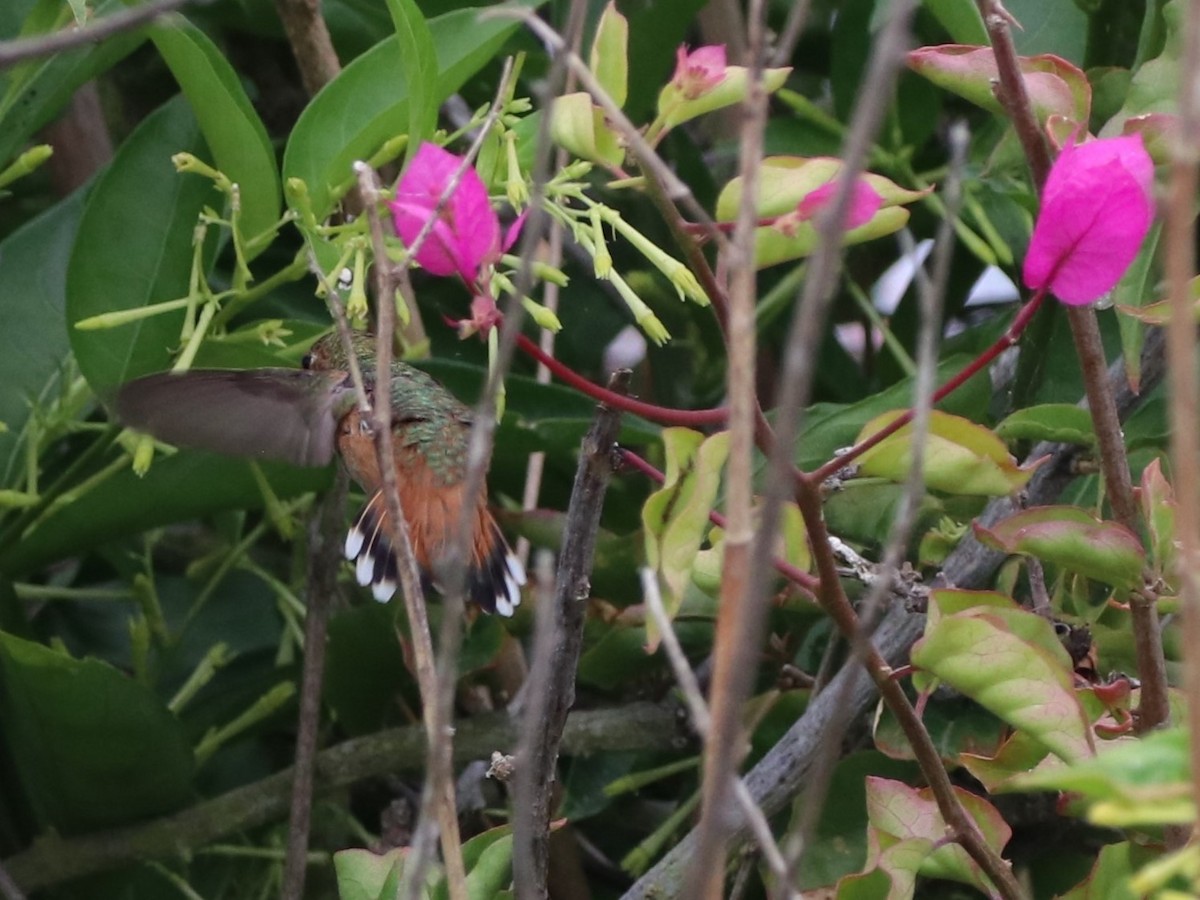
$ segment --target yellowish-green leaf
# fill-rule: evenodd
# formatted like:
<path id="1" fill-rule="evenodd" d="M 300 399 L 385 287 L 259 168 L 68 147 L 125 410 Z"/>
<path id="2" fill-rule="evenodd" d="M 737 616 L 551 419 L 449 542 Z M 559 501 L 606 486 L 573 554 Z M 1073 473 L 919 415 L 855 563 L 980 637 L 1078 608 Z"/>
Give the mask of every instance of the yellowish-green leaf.
<path id="1" fill-rule="evenodd" d="M 1014 727 L 1027 732 L 1067 762 L 1089 756 L 1094 752 L 1088 718 L 1073 689 L 1071 660 L 1058 641 L 1049 622 L 1012 604 L 1009 609 L 985 605 L 941 617 L 912 648 L 911 662 L 966 695 Z"/>
<path id="2" fill-rule="evenodd" d="M 617 11 L 615 2 L 609 2 L 599 20 L 589 59 L 590 68 L 601 85 L 619 107 L 623 106 L 627 97 L 628 63 L 628 20 Z"/>
<path id="3" fill-rule="evenodd" d="M 728 432 L 720 432 L 709 438 L 685 428 L 669 428 L 662 433 L 667 457 L 667 470 L 664 486 L 649 498 L 643 508 L 647 563 L 657 571 L 666 591 L 664 602 L 669 616 L 673 616 L 682 602 L 701 543 L 709 528 L 708 516 L 715 504 L 721 479 L 721 473 L 728 451 Z M 652 622 L 647 621 L 647 644 L 652 651 L 657 645 L 659 636 Z"/>
<path id="4" fill-rule="evenodd" d="M 931 416 L 924 454 L 924 475 L 927 488 L 952 494 L 975 496 L 1004 496 L 1022 488 L 1033 474 L 1033 467 L 1020 467 L 999 438 L 991 431 L 966 419 L 935 410 Z M 912 466 L 912 429 L 911 422 L 863 454 L 859 461 L 860 471 L 865 474 L 904 483 Z M 882 430 L 904 412 L 895 410 L 876 417 L 864 426 L 857 439 L 861 441 Z"/>

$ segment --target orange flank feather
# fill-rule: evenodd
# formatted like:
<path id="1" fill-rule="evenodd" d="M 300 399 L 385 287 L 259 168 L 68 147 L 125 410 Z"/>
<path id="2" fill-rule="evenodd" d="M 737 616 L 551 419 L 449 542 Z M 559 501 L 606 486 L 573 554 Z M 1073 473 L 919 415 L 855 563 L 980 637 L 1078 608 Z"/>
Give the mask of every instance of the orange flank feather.
<path id="1" fill-rule="evenodd" d="M 375 598 L 384 602 L 396 592 L 398 570 L 389 535 L 387 508 L 381 491 L 382 483 L 373 441 L 361 425 L 358 410 L 343 418 L 337 439 L 338 449 L 352 477 L 371 494 L 348 535 L 345 550 L 346 558 L 356 561 L 356 578 L 361 585 L 371 584 Z M 406 444 L 398 434 L 394 449 L 398 493 L 414 554 L 426 587 L 438 588 L 436 573 L 459 522 L 463 501 L 463 484 L 447 484 L 436 476 L 420 449 Z M 511 553 L 487 506 L 486 493 L 481 491 L 473 513 L 472 538 L 466 588 L 469 597 L 486 611 L 509 616 L 520 601 L 520 587 L 525 581 L 524 569 Z"/>

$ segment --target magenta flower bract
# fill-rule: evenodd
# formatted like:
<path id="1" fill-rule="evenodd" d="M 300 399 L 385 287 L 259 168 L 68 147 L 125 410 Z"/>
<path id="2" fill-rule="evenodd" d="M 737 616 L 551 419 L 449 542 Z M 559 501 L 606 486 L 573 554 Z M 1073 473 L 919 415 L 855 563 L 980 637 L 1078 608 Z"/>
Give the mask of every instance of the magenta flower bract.
<path id="1" fill-rule="evenodd" d="M 883 202 L 881 195 L 864 179 L 857 178 L 853 187 L 845 230 L 852 230 L 868 222 L 880 208 Z M 837 189 L 837 181 L 833 180 L 824 184 L 807 194 L 799 203 L 797 209 L 802 218 L 810 219 L 832 201 Z"/>
<path id="2" fill-rule="evenodd" d="M 789 237 L 795 236 L 799 224 L 811 220 L 832 201 L 837 189 L 837 178 L 819 186 L 802 197 L 795 209 L 776 218 L 772 226 Z M 843 230 L 850 231 L 870 221 L 883 203 L 883 198 L 865 179 L 859 178 L 854 183 L 846 222 Z"/>
<path id="3" fill-rule="evenodd" d="M 686 100 L 694 100 L 709 92 L 724 80 L 726 73 L 726 50 L 724 45 L 710 45 L 699 47 L 689 53 L 684 45 L 677 47 L 677 62 L 675 71 L 672 77 L 672 83 Z"/>
<path id="4" fill-rule="evenodd" d="M 1136 256 L 1153 218 L 1153 164 L 1138 135 L 1066 145 L 1054 162 L 1043 189 L 1041 207 L 1023 266 L 1023 280 L 1030 289 L 1049 291 L 1065 304 L 1078 305 L 1089 304 L 1114 288 Z"/>
<path id="5" fill-rule="evenodd" d="M 468 168 L 443 207 L 431 231 L 416 252 L 415 259 L 426 271 L 439 276 L 459 275 L 469 283 L 476 283 L 483 265 L 496 261 L 501 251 L 500 224 L 481 179 L 473 168 Z M 461 158 L 433 144 L 425 143 L 418 150 L 397 185 L 395 200 L 389 202 L 397 234 L 407 245 L 412 243 L 433 214 L 442 195 L 462 162 Z"/>

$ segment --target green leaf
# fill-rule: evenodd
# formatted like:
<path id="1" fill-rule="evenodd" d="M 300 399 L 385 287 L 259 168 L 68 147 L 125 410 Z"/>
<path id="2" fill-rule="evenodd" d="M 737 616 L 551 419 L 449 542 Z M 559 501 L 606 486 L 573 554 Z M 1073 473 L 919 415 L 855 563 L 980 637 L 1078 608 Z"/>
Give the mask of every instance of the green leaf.
<path id="1" fill-rule="evenodd" d="M 1113 292 L 1112 299 L 1114 304 L 1126 309 L 1147 306 L 1148 298 L 1155 297 L 1158 273 L 1155 262 L 1162 232 L 1162 222 L 1155 222 L 1139 250 L 1136 258 L 1121 278 Z M 1137 317 L 1120 314 L 1117 318 L 1121 339 L 1121 348 L 1127 376 L 1131 389 L 1140 393 L 1141 355 L 1147 328 Z"/>
<path id="2" fill-rule="evenodd" d="M 364 849 L 355 848 L 338 851 L 333 856 L 340 900 L 382 900 L 396 895 L 409 847 L 393 848 L 380 855 Z"/>
<path id="3" fill-rule="evenodd" d="M 149 34 L 187 98 L 218 169 L 238 185 L 240 194 L 241 227 L 244 238 L 253 239 L 276 226 L 280 215 L 281 189 L 274 151 L 266 129 L 247 96 L 238 76 L 226 58 L 206 35 L 182 17 L 173 17 L 170 24 L 150 29 Z M 248 260 L 267 246 L 247 247 Z"/>
<path id="4" fill-rule="evenodd" d="M 1014 787 L 1023 790 L 1061 790 L 1080 794 L 1089 803 L 1088 818 L 1093 822 L 1117 827 L 1194 822 L 1197 809 L 1192 795 L 1187 731 L 1183 726 L 1162 730 L 1136 739 L 1128 738 L 1101 744 L 1102 752 L 1093 758 L 1077 760 L 1070 765 L 1031 773 L 1014 779 Z"/>
<path id="5" fill-rule="evenodd" d="M 200 132 L 187 104 L 179 97 L 153 112 L 123 144 L 110 167 L 91 190 L 67 270 L 67 319 L 69 324 L 96 315 L 178 298 L 187 295 L 192 261 L 192 244 L 197 218 L 205 205 L 219 205 L 219 198 L 207 180 L 177 174 L 169 157 L 180 151 L 203 153 Z M 175 311 L 111 329 L 85 331 L 70 328 L 71 344 L 84 377 L 100 396 L 131 378 L 167 368 L 173 348 L 179 345 L 183 311 Z"/>
<path id="6" fill-rule="evenodd" d="M 1091 446 L 1096 442 L 1089 411 L 1073 404 L 1061 403 L 1051 403 L 1033 406 L 1015 411 L 995 427 L 995 434 L 1003 440 L 1010 443 L 1018 441 L 1051 441 Z"/>
<path id="7" fill-rule="evenodd" d="M 1071 662 L 1048 621 L 1012 604 L 1008 611 L 989 605 L 939 617 L 912 649 L 911 658 L 914 665 L 944 681 L 1018 729 L 1025 730 L 1067 762 L 1094 753 L 1088 719 L 1073 689 Z"/>
<path id="8" fill-rule="evenodd" d="M 405 82 L 409 92 L 408 121 L 409 154 L 411 155 L 433 131 L 436 125 L 438 104 L 441 98 L 434 94 L 438 72 L 438 60 L 433 38 L 424 16 L 414 0 L 387 0 L 387 5 L 396 33 L 405 70 Z"/>
<path id="9" fill-rule="evenodd" d="M 947 827 L 929 788 L 915 789 L 901 782 L 872 776 L 867 783 L 868 816 L 876 847 L 883 849 L 898 842 L 916 840 L 925 842 L 926 855 L 912 854 L 906 856 L 906 866 L 916 863 L 920 874 L 930 877 L 949 879 L 975 886 L 987 892 L 990 882 L 961 846 L 943 843 Z M 993 806 L 984 799 L 961 788 L 955 787 L 955 792 L 960 802 L 979 828 L 986 842 L 999 854 L 1011 837 L 1011 829 Z"/>
<path id="10" fill-rule="evenodd" d="M 1103 897 L 1107 900 L 1137 900 L 1138 896 L 1130 887 L 1130 881 L 1137 867 L 1131 859 L 1131 855 L 1141 848 L 1127 842 L 1106 845 L 1100 849 L 1093 867 L 1086 879 L 1074 888 L 1060 896 L 1061 900 L 1092 900 Z"/>
<path id="11" fill-rule="evenodd" d="M 664 486 L 645 501 L 642 515 L 645 532 L 647 564 L 658 573 L 668 590 L 664 602 L 668 616 L 673 618 L 682 603 L 701 544 L 709 529 L 709 514 L 713 509 L 721 483 L 721 474 L 728 451 L 729 433 L 721 432 L 709 437 L 685 428 L 668 428 L 663 431 L 663 441 L 667 459 Z M 656 647 L 660 636 L 653 620 L 647 618 L 647 644 L 651 650 Z"/>
<path id="12" fill-rule="evenodd" d="M 982 783 L 989 793 L 1002 793 L 1017 790 L 1013 783 L 1016 777 L 1028 774 L 1042 765 L 1053 768 L 1061 767 L 1061 761 L 1051 756 L 1044 745 L 1027 732 L 1013 732 L 990 756 L 977 752 L 960 754 L 958 761 L 969 772 Z"/>
<path id="13" fill-rule="evenodd" d="M 165 459 L 157 459 L 144 479 L 125 468 L 53 512 L 17 543 L 0 549 L 0 570 L 15 576 L 114 539 L 184 519 L 195 518 L 223 510 L 262 507 L 263 498 L 249 462 L 196 451 L 181 451 Z M 302 469 L 282 464 L 260 463 L 259 467 L 280 500 L 323 489 L 329 483 L 330 469 Z"/>
<path id="14" fill-rule="evenodd" d="M 384 142 L 404 133 L 410 124 L 408 109 L 410 94 L 406 79 L 407 66 L 398 37 L 381 43 L 352 62 L 312 100 L 301 115 L 290 136 L 283 163 L 284 179 L 298 178 L 306 182 L 317 219 L 327 216 L 335 201 L 334 190 L 353 179 L 352 162 L 370 157 Z M 451 94 L 494 57 L 495 53 L 517 26 L 515 21 L 498 17 L 478 21 L 478 8 L 451 11 L 428 22 L 438 59 L 438 77 L 430 95 L 435 104 Z"/>
<path id="15" fill-rule="evenodd" d="M 467 895 L 470 900 L 491 900 L 512 882 L 512 830 L 510 825 L 503 825 L 478 834 L 463 845 L 463 862 L 467 872 Z M 432 892 L 432 900 L 446 900 L 450 893 L 443 877 Z"/>
<path id="16" fill-rule="evenodd" d="M 1175 579 L 1176 537 L 1176 504 L 1171 486 L 1162 473 L 1160 460 L 1156 457 L 1143 471 L 1140 487 L 1140 499 L 1143 517 L 1150 537 L 1150 547 L 1156 573 L 1165 578 Z"/>
<path id="17" fill-rule="evenodd" d="M 952 40 L 957 43 L 982 45 L 988 42 L 988 35 L 979 11 L 973 0 L 923 0 L 923 5 L 950 35 Z"/>
<path id="18" fill-rule="evenodd" d="M 6 324 L 0 330 L 0 383 L 6 387 L 0 394 L 0 421 L 7 427 L 0 430 L 0 486 L 16 488 L 22 475 L 26 449 L 26 429 L 34 426 L 31 412 L 55 400 L 62 386 L 61 376 L 70 354 L 65 318 L 65 278 L 67 263 L 84 205 L 85 191 L 79 191 L 0 241 L 0 320 Z"/>
<path id="19" fill-rule="evenodd" d="M 589 56 L 589 67 L 601 85 L 619 108 L 624 106 L 628 91 L 628 54 L 629 22 L 617 9 L 615 3 L 610 2 L 601 14 Z"/>
<path id="20" fill-rule="evenodd" d="M 37 130 L 55 118 L 80 86 L 106 71 L 138 47 L 146 37 L 143 30 L 115 35 L 100 43 L 71 51 L 43 56 L 15 66 L 6 73 L 4 93 L 0 100 L 0 169 L 21 150 Z M 31 37 L 55 31 L 73 20 L 66 8 L 54 0 L 44 0 L 31 14 L 22 29 L 22 36 Z M 94 18 L 100 19 L 125 7 L 119 0 L 99 0 L 92 8 Z"/>
<path id="21" fill-rule="evenodd" d="M 1138 538 L 1124 526 L 1114 522 L 1101 521 L 1082 509 L 1069 506 L 1045 506 L 1024 510 L 997 523 L 990 528 L 974 523 L 975 536 L 984 544 L 1007 553 L 1027 554 L 1119 588 L 1130 589 L 1141 583 L 1145 552 Z"/>
<path id="22" fill-rule="evenodd" d="M 167 812 L 187 803 L 191 793 L 192 753 L 180 724 L 146 688 L 101 660 L 78 660 L 40 645 L 0 632 L 0 720 L 5 724 L 0 736 L 11 755 L 27 799 L 42 827 L 51 826 L 68 833 L 103 828 Z"/>
<path id="23" fill-rule="evenodd" d="M 1034 469 L 1019 467 L 999 438 L 989 430 L 966 419 L 935 410 L 931 414 L 924 450 L 924 479 L 927 488 L 953 494 L 973 496 L 1005 496 L 1026 485 Z M 912 423 L 904 426 L 862 455 L 858 462 L 861 473 L 903 483 L 912 467 Z M 861 442 L 880 431 L 900 416 L 903 411 L 892 411 L 875 418 L 864 426 L 855 442 Z"/>
<path id="24" fill-rule="evenodd" d="M 907 378 L 877 393 L 851 404 L 817 403 L 807 411 L 803 436 L 797 443 L 796 464 L 807 471 L 826 462 L 838 449 L 851 445 L 864 424 L 872 418 L 886 411 L 908 406 L 912 400 L 913 384 L 912 378 Z M 943 410 L 968 417 L 986 407 L 991 391 L 990 380 L 986 372 L 980 372 L 942 402 Z M 963 354 L 955 354 L 941 361 L 937 369 L 937 382 L 940 386 L 957 374 L 973 357 Z"/>

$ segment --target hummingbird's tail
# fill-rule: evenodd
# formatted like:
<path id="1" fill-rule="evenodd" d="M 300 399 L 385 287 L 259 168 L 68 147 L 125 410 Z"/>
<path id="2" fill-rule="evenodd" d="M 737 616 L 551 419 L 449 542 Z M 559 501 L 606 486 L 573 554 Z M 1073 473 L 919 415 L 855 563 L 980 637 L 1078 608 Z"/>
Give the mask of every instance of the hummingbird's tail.
<path id="1" fill-rule="evenodd" d="M 475 525 L 465 588 L 469 598 L 486 612 L 510 617 L 521 601 L 520 590 L 526 581 L 525 569 L 509 548 L 498 526 L 484 504 L 480 502 Z M 355 562 L 356 579 L 361 586 L 371 585 L 373 597 L 383 603 L 394 595 L 398 581 L 398 565 L 388 534 L 386 505 L 381 491 L 377 491 L 366 503 L 347 535 L 344 551 L 347 559 Z M 420 569 L 424 589 L 442 590 L 434 575 L 434 565 L 457 523 L 457 517 L 445 515 L 447 508 L 442 508 L 443 516 L 430 515 L 428 509 L 408 511 L 406 499 L 402 497 L 415 557 Z"/>

